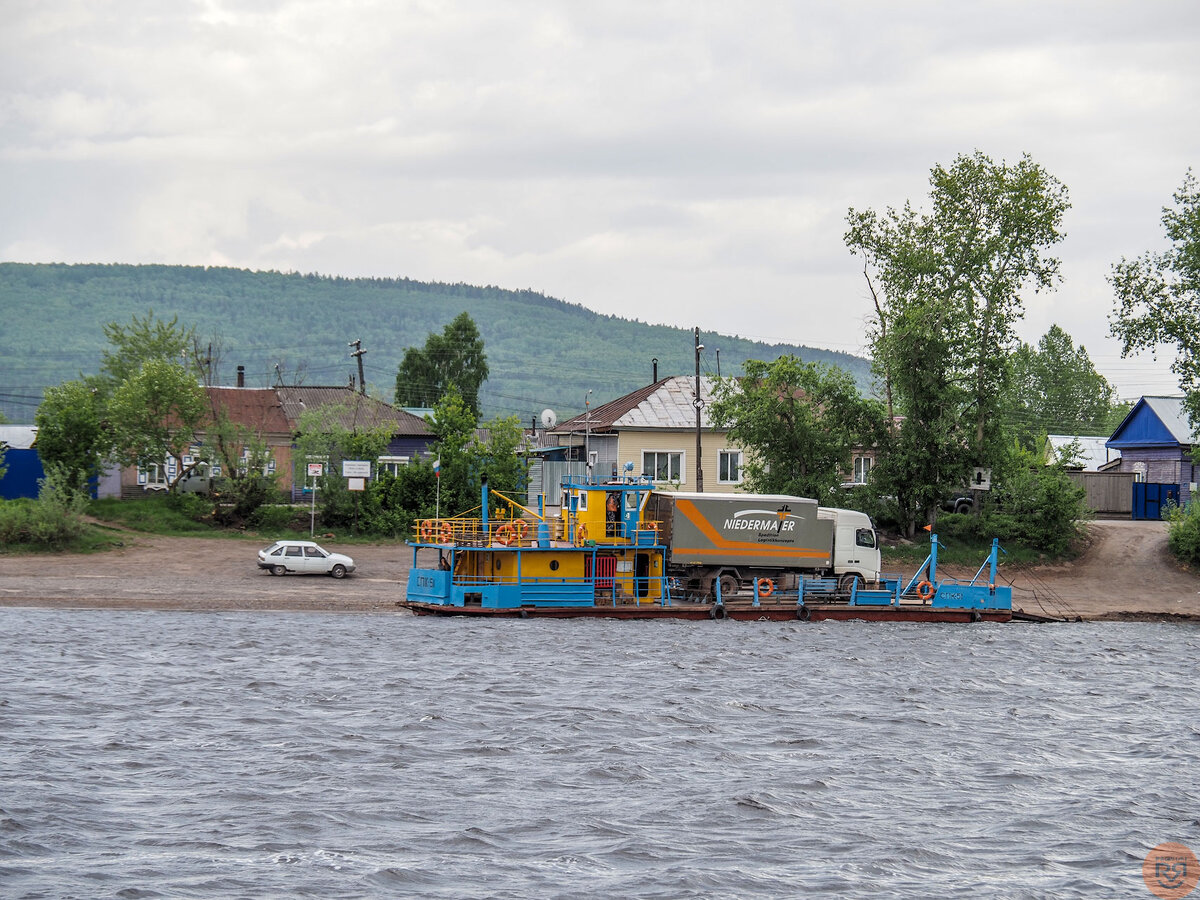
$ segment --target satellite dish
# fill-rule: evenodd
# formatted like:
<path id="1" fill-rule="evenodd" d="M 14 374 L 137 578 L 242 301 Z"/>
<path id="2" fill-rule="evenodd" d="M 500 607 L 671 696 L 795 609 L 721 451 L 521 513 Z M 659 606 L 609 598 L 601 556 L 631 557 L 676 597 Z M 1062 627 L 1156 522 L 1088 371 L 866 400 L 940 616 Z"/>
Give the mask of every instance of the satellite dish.
<path id="1" fill-rule="evenodd" d="M 551 428 L 555 426 L 557 422 L 557 417 L 555 412 L 551 409 L 547 408 L 542 411 L 540 418 L 542 425 L 546 428 Z"/>

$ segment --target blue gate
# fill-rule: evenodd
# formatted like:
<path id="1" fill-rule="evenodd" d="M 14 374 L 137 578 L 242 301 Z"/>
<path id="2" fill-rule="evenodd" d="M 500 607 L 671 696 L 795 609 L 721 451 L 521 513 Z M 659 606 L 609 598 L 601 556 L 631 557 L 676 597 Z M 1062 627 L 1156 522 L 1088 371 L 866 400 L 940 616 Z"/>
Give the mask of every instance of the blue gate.
<path id="1" fill-rule="evenodd" d="M 1133 482 L 1133 505 L 1132 516 L 1134 520 L 1158 520 L 1162 518 L 1163 506 L 1169 501 L 1179 504 L 1180 486 L 1171 484 Z"/>

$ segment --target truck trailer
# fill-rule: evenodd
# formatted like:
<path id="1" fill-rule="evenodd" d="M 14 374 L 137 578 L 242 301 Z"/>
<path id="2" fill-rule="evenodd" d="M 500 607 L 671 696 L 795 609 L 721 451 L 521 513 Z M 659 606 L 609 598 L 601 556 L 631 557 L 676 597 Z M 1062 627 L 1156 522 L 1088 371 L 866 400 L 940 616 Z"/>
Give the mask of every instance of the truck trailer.
<path id="1" fill-rule="evenodd" d="M 667 575 L 679 579 L 685 595 L 714 596 L 718 585 L 722 596 L 732 596 L 757 581 L 761 590 L 794 590 L 800 578 L 836 578 L 846 592 L 855 581 L 861 586 L 879 580 L 880 558 L 877 536 L 869 516 L 859 511 L 821 507 L 814 499 L 783 495 L 673 492 L 655 489 L 649 493 L 644 519 L 657 523 L 660 541 L 667 547 Z"/>

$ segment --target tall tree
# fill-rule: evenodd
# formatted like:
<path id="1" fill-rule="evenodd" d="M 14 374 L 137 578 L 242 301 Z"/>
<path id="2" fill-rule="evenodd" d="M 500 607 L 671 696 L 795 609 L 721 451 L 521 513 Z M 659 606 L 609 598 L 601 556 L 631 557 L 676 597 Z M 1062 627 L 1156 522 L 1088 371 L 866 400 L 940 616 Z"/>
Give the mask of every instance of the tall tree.
<path id="1" fill-rule="evenodd" d="M 69 381 L 47 389 L 35 416 L 38 432 L 37 442 L 38 454 L 47 471 L 56 473 L 59 487 L 74 495 L 87 495 L 89 479 L 99 474 L 103 462 L 111 447 L 111 439 L 103 418 L 103 407 L 96 389 L 82 381 Z"/>
<path id="2" fill-rule="evenodd" d="M 1190 168 L 1182 185 L 1173 196 L 1175 206 L 1163 208 L 1162 223 L 1172 247 L 1161 253 L 1148 252 L 1135 260 L 1123 259 L 1113 266 L 1109 279 L 1115 291 L 1117 306 L 1110 320 L 1111 332 L 1123 342 L 1123 357 L 1142 350 L 1156 351 L 1162 345 L 1174 345 L 1176 356 L 1171 368 L 1178 377 L 1185 397 L 1184 404 L 1193 427 L 1200 429 L 1200 189 Z"/>
<path id="3" fill-rule="evenodd" d="M 199 463 L 199 458 L 189 466 L 182 465 L 182 460 L 196 440 L 209 412 L 206 395 L 193 373 L 180 364 L 160 358 L 146 359 L 135 375 L 125 378 L 115 389 L 107 404 L 107 415 L 112 431 L 113 446 L 118 460 L 127 465 L 162 465 L 170 456 L 180 460 L 175 477 L 168 482 L 168 489 L 174 491 Z"/>
<path id="4" fill-rule="evenodd" d="M 1115 389 L 1095 368 L 1084 346 L 1076 347 L 1070 335 L 1058 325 L 1053 325 L 1039 341 L 1036 348 L 1023 342 L 1011 357 L 1012 372 L 1006 417 L 1027 448 L 1033 449 L 1032 439 L 1041 434 L 1098 435 L 1111 433 L 1115 410 L 1128 408 L 1118 404 Z"/>
<path id="5" fill-rule="evenodd" d="M 877 306 L 870 330 L 874 364 L 906 428 L 918 429 L 901 442 L 932 451 L 931 440 L 945 456 L 919 464 L 926 476 L 939 479 L 920 490 L 929 497 L 907 511 L 915 516 L 922 505 L 927 516 L 935 515 L 934 495 L 955 489 L 969 460 L 988 465 L 992 456 L 1002 454 L 999 413 L 1006 383 L 1008 354 L 1016 342 L 1014 326 L 1023 314 L 1022 291 L 1050 289 L 1058 282 L 1059 261 L 1047 251 L 1062 238 L 1061 219 L 1069 207 L 1066 188 L 1026 155 L 1015 165 L 999 164 L 978 152 L 959 156 L 949 168 L 935 166 L 930 173 L 931 211 L 920 214 L 907 202 L 901 211 L 890 207 L 884 212 L 849 210 L 845 242 L 852 253 L 864 256 L 864 272 Z"/>
<path id="6" fill-rule="evenodd" d="M 110 346 L 101 356 L 101 372 L 95 383 L 106 397 L 122 383 L 138 376 L 144 363 L 150 359 L 168 360 L 189 368 L 195 366 L 196 360 L 188 357 L 188 352 L 195 344 L 194 328 L 180 325 L 176 316 L 167 321 L 155 318 L 151 309 L 143 319 L 133 315 L 128 326 L 112 322 L 102 326 Z"/>
<path id="7" fill-rule="evenodd" d="M 818 363 L 805 363 L 789 354 L 770 362 L 751 360 L 744 364 L 744 377 L 719 380 L 710 412 L 715 425 L 727 428 L 730 440 L 747 448 L 743 477 L 751 490 L 822 498 L 847 475 L 852 463 L 851 452 L 855 447 L 872 445 L 882 426 L 883 408 L 878 402 L 861 399 L 851 376 L 838 368 Z"/>
<path id="8" fill-rule="evenodd" d="M 479 390 L 489 373 L 484 345 L 474 321 L 464 311 L 444 328 L 441 335 L 430 334 L 423 348 L 407 348 L 398 369 L 395 390 L 395 403 L 400 406 L 433 407 L 452 384 L 456 387 L 468 410 L 477 418 L 479 414 Z"/>

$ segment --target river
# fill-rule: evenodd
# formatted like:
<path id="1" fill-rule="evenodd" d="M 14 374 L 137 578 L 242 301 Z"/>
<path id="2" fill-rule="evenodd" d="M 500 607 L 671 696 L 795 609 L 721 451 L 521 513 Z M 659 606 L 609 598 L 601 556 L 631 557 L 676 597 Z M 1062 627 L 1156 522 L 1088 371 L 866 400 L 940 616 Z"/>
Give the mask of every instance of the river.
<path id="1" fill-rule="evenodd" d="M 1175 840 L 1200 850 L 1200 695 L 1195 684 L 1200 626 L 1164 624 L 960 625 L 458 620 L 366 615 L 7 609 L 0 609 L 0 890 L 5 898 L 447 897 L 1042 897 L 1151 896 L 1141 879 L 1142 859 L 1155 844 Z"/>

